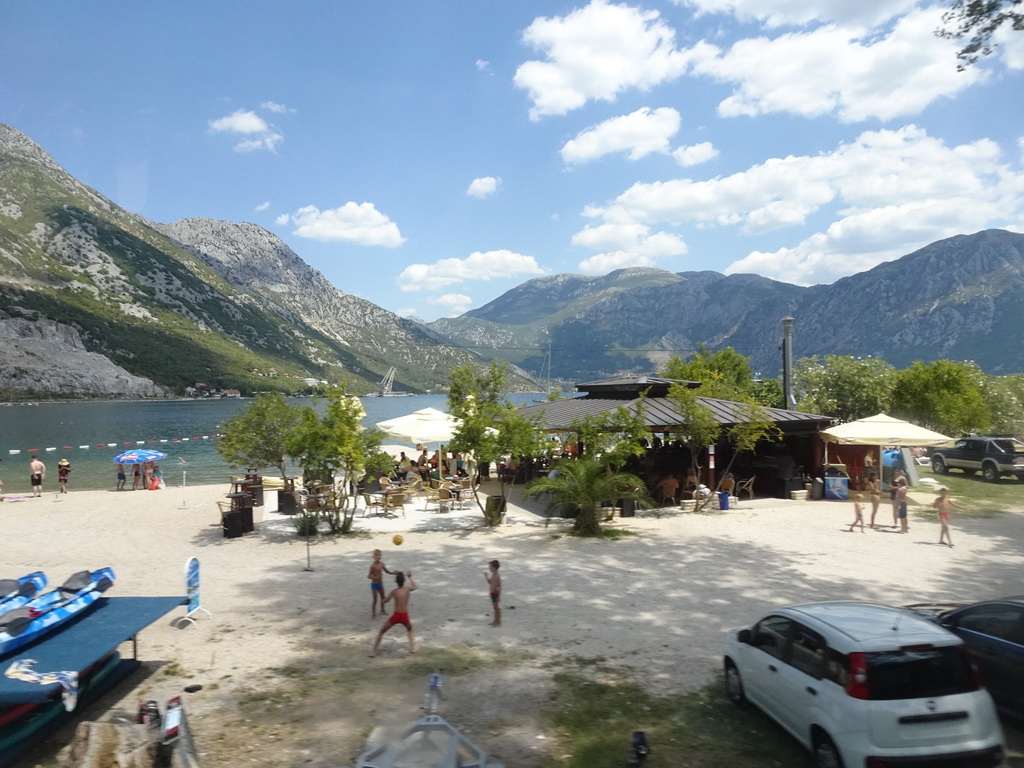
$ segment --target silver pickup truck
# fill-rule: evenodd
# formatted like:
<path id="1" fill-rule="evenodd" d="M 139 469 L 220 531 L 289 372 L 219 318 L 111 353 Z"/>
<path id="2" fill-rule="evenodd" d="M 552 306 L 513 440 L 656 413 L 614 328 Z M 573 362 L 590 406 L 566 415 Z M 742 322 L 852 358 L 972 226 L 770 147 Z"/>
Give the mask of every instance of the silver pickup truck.
<path id="1" fill-rule="evenodd" d="M 937 474 L 945 474 L 950 469 L 960 469 L 966 474 L 973 474 L 979 470 L 987 481 L 996 482 L 1004 475 L 1014 475 L 1019 479 L 1024 480 L 1024 444 L 1011 436 L 975 436 L 958 439 L 951 448 L 936 448 L 931 455 L 932 471 Z"/>

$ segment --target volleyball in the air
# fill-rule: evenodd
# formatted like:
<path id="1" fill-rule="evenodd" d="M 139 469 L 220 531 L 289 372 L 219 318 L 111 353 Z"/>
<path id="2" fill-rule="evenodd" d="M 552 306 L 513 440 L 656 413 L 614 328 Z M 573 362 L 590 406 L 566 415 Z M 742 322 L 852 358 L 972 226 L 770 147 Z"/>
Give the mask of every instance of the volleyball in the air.
<path id="1" fill-rule="evenodd" d="M 404 540 L 403 536 L 399 534 L 397 534 L 392 538 L 393 542 L 396 546 L 402 544 Z"/>

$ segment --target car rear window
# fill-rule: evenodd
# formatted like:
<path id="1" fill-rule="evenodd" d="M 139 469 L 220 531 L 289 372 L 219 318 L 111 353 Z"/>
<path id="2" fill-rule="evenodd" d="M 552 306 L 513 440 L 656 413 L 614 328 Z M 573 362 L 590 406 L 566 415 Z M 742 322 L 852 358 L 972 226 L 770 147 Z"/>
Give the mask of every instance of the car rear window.
<path id="1" fill-rule="evenodd" d="M 909 648 L 891 651 L 867 653 L 869 697 L 874 700 L 890 700 L 934 697 L 969 692 L 978 688 L 967 656 L 960 645 L 923 648 Z"/>

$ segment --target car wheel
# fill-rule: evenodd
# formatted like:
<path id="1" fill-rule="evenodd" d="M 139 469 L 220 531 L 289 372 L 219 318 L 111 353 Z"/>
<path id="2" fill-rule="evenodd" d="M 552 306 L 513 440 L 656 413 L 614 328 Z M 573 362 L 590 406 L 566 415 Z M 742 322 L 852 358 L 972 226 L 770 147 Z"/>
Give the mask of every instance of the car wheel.
<path id="1" fill-rule="evenodd" d="M 745 694 L 741 676 L 738 669 L 732 661 L 728 659 L 725 662 L 725 678 L 727 695 L 731 702 L 737 705 L 743 705 L 746 701 Z"/>
<path id="2" fill-rule="evenodd" d="M 985 480 L 989 482 L 997 482 L 1000 477 L 999 473 L 994 465 L 990 464 L 985 464 L 982 469 L 982 474 Z"/>
<path id="3" fill-rule="evenodd" d="M 938 456 L 932 458 L 932 469 L 933 473 L 938 474 L 945 474 L 948 472 L 948 468 L 942 458 Z"/>
<path id="4" fill-rule="evenodd" d="M 823 733 L 815 734 L 813 746 L 814 754 L 814 762 L 815 768 L 843 768 L 843 763 L 840 755 L 834 743 L 829 736 Z"/>

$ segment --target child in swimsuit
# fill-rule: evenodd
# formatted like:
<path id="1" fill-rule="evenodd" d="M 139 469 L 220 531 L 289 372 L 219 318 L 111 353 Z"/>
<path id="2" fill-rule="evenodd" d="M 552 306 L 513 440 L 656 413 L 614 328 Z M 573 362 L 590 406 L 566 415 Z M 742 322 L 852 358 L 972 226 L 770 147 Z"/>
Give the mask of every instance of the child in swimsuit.
<path id="1" fill-rule="evenodd" d="M 864 518 L 861 500 L 862 498 L 860 493 L 853 495 L 854 503 L 855 519 L 850 525 L 849 532 L 853 532 L 854 527 L 859 526 L 863 535 L 864 531 Z"/>
<path id="2" fill-rule="evenodd" d="M 384 603 L 395 600 L 395 608 L 393 614 L 380 630 L 373 646 L 370 656 L 375 657 L 383 635 L 392 627 L 398 624 L 404 625 L 407 631 L 410 653 L 416 653 L 413 630 L 408 611 L 411 592 L 417 588 L 411 572 L 407 570 L 406 574 L 399 572 L 395 574 L 396 583 L 397 587 L 384 599 Z M 405 586 L 406 575 L 408 576 L 409 586 Z"/>
<path id="3" fill-rule="evenodd" d="M 488 583 L 494 618 L 490 626 L 495 627 L 501 626 L 501 613 L 500 606 L 501 584 L 501 578 L 499 572 L 500 564 L 496 559 L 489 562 L 489 572 L 484 575 Z"/>
<path id="4" fill-rule="evenodd" d="M 371 581 L 371 595 L 372 599 L 371 612 L 371 618 L 376 618 L 376 612 L 378 601 L 380 602 L 381 616 L 387 616 L 387 612 L 384 609 L 384 593 L 382 577 L 384 572 L 390 575 L 395 573 L 386 568 L 382 560 L 382 551 L 376 548 L 373 552 L 373 560 L 369 570 L 368 577 Z"/>
<path id="5" fill-rule="evenodd" d="M 953 546 L 948 525 L 949 515 L 949 507 L 952 506 L 961 509 L 965 509 L 960 505 L 955 503 L 948 495 L 948 488 L 942 487 L 939 492 L 939 497 L 933 502 L 933 506 L 938 510 L 941 527 L 939 544 L 947 543 L 951 549 Z"/>

